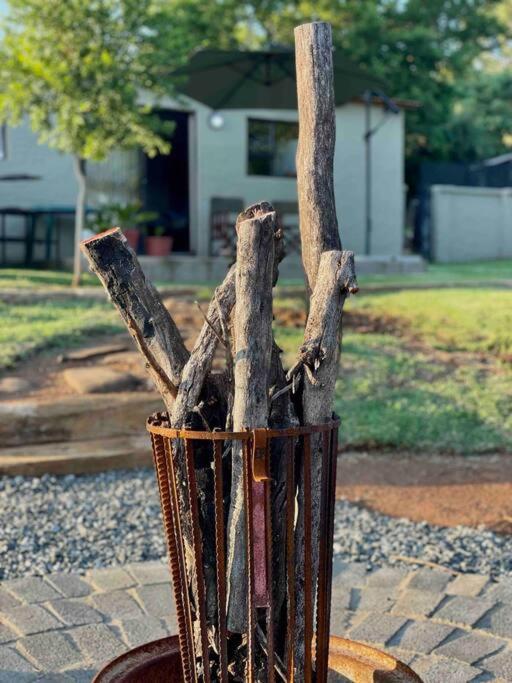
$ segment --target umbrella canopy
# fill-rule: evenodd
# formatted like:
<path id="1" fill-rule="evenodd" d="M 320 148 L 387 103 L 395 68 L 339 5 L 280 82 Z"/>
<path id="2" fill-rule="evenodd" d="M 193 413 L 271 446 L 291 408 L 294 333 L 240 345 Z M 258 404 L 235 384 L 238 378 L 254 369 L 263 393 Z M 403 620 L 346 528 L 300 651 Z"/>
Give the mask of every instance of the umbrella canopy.
<path id="1" fill-rule="evenodd" d="M 177 90 L 215 110 L 226 109 L 296 109 L 297 105 L 294 52 L 290 50 L 252 51 L 237 51 L 203 50 L 194 54 L 187 65 L 173 72 L 173 76 L 177 78 L 176 86 Z M 381 90 L 385 87 L 383 83 L 352 63 L 342 55 L 335 51 L 333 57 L 335 104 L 339 106 L 361 95 L 368 90 Z"/>

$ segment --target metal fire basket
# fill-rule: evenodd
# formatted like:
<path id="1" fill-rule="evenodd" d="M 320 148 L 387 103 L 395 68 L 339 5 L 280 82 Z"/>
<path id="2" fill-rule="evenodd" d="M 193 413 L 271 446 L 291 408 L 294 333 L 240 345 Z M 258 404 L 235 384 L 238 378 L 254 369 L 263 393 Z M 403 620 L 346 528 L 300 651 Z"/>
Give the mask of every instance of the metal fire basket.
<path id="1" fill-rule="evenodd" d="M 244 678 L 248 681 L 262 680 L 255 666 L 255 652 L 265 653 L 265 680 L 297 681 L 295 649 L 300 646 L 304 654 L 300 680 L 325 683 L 328 669 L 336 463 L 339 420 L 335 419 L 320 425 L 283 429 L 262 429 L 234 432 L 177 430 L 169 427 L 166 414 L 156 414 L 148 419 L 147 428 L 151 436 L 177 611 L 183 676 L 186 683 L 209 683 L 239 680 L 230 667 L 228 610 L 227 543 L 227 493 L 230 487 L 232 448 L 241 448 L 243 464 L 245 559 L 247 582 L 247 604 L 243 646 L 246 650 Z M 261 487 L 266 531 L 263 537 L 268 600 L 263 608 L 255 584 L 255 567 L 260 561 L 261 544 L 255 558 L 255 525 L 254 496 Z M 281 557 L 283 540 L 286 548 L 282 571 L 285 575 L 284 597 L 278 606 L 275 599 L 276 574 L 274 564 L 278 543 Z M 314 514 L 318 514 L 320 527 L 317 570 L 312 568 L 312 523 Z M 280 514 L 273 508 L 273 487 L 278 471 L 285 494 Z M 302 561 L 303 610 L 296 614 L 296 568 Z M 311 491 L 315 477 L 321 488 L 318 513 L 313 510 Z M 303 558 L 297 557 L 296 533 L 298 523 L 303 524 Z M 283 652 L 275 646 L 277 632 L 285 644 Z M 194 604 L 191 582 L 195 583 L 198 604 Z M 297 644 L 297 632 L 303 633 L 303 640 Z M 214 585 L 214 595 L 208 595 L 210 583 Z M 214 571 L 214 582 L 204 580 Z M 272 529 L 273 523 L 281 528 L 281 534 Z M 205 507 L 211 505 L 212 515 Z M 298 619 L 303 627 L 297 629 Z"/>

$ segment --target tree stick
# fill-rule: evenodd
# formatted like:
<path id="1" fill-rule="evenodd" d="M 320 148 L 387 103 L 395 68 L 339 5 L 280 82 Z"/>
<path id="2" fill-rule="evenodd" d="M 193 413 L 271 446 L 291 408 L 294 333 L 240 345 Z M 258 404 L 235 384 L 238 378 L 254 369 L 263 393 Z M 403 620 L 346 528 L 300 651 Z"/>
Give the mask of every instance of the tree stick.
<path id="1" fill-rule="evenodd" d="M 182 371 L 181 380 L 172 412 L 171 422 L 175 428 L 183 427 L 187 416 L 197 404 L 206 378 L 210 372 L 216 348 L 222 335 L 222 320 L 228 320 L 235 302 L 235 288 L 236 264 L 230 268 L 222 284 L 216 289 L 206 315 L 207 319 L 203 325 L 189 358 Z"/>
<path id="2" fill-rule="evenodd" d="M 231 315 L 235 302 L 236 263 L 230 269 L 223 282 L 215 291 L 214 296 L 209 306 L 205 321 L 188 360 L 183 369 L 180 383 L 172 412 L 172 423 L 174 427 L 182 427 L 187 414 L 196 406 L 205 380 L 210 372 L 216 348 L 223 335 L 223 330 Z M 259 202 L 248 207 L 237 218 L 236 224 L 237 228 L 243 221 L 255 217 L 261 217 L 274 210 L 268 202 Z M 276 233 L 275 238 L 280 238 Z"/>
<path id="3" fill-rule="evenodd" d="M 341 251 L 341 241 L 338 229 L 334 196 L 333 169 L 335 142 L 335 102 L 334 98 L 331 27 L 328 23 L 315 22 L 295 28 L 296 62 L 299 121 L 299 140 L 297 152 L 297 176 L 303 265 L 305 270 L 308 294 L 316 293 L 310 302 L 312 320 L 308 322 L 302 355 L 309 353 L 313 360 L 312 367 L 300 358 L 299 366 L 305 369 L 302 402 L 302 419 L 306 425 L 324 421 L 331 417 L 333 393 L 338 370 L 338 343 L 341 315 L 335 309 L 341 295 L 336 280 L 335 256 L 327 257 L 325 263 L 321 261 L 323 252 Z M 296 603 L 295 673 L 297 680 L 303 680 L 305 651 L 311 644 L 305 642 L 304 599 L 305 595 L 304 546 L 304 462 L 299 468 L 298 500 L 299 514 L 296 529 Z M 312 587 L 315 588 L 318 570 L 319 512 L 321 493 L 321 456 L 322 440 L 316 434 L 311 438 L 312 466 L 311 480 L 312 544 L 313 553 L 311 571 Z M 313 374 L 321 369 L 321 377 L 316 379 Z"/>
<path id="4" fill-rule="evenodd" d="M 235 395 L 233 413 L 234 431 L 268 426 L 268 389 L 272 342 L 272 287 L 274 275 L 274 248 L 275 212 L 239 223 L 238 230 L 236 291 L 236 304 L 234 320 L 235 350 Z M 228 628 L 234 633 L 245 633 L 247 629 L 247 589 L 246 553 L 244 527 L 243 462 L 240 443 L 233 445 L 231 503 L 228 524 L 228 555 L 227 562 L 228 584 Z M 257 537 L 254 541 L 255 558 L 260 542 Z M 260 565 L 256 571 L 263 571 Z"/>
<path id="5" fill-rule="evenodd" d="M 331 420 L 336 379 L 338 374 L 340 331 L 344 301 L 349 293 L 356 293 L 358 288 L 354 270 L 354 252 L 328 251 L 322 254 L 315 287 L 311 300 L 310 311 L 298 360 L 288 374 L 289 380 L 298 373 L 302 374 L 303 386 L 302 401 L 303 423 L 310 426 Z M 305 641 L 304 604 L 305 595 L 304 588 L 304 472 L 302 467 L 299 472 L 299 511 L 296 534 L 296 576 L 297 584 L 296 601 L 297 617 L 295 647 L 296 671 L 300 681 L 304 656 L 304 648 L 309 646 Z M 321 434 L 312 434 L 311 439 L 311 513 L 312 527 L 311 574 L 313 591 L 316 586 L 318 573 L 320 529 L 320 511 L 323 463 L 322 453 L 323 445 Z"/>
<path id="6" fill-rule="evenodd" d="M 98 276 L 125 323 L 139 350 L 146 360 L 146 367 L 163 399 L 169 414 L 172 409 L 173 399 L 176 395 L 182 372 L 189 355 L 178 329 L 155 288 L 146 278 L 134 253 L 119 228 L 114 228 L 81 242 L 81 249 L 88 261 L 91 268 Z"/>
<path id="7" fill-rule="evenodd" d="M 302 258 L 306 276 L 307 289 L 309 296 L 315 286 L 320 257 L 323 251 L 342 249 L 337 223 L 333 181 L 333 165 L 335 142 L 335 106 L 333 82 L 332 47 L 331 27 L 327 23 L 315 22 L 295 27 L 295 46 L 299 125 L 299 137 L 296 160 Z"/>

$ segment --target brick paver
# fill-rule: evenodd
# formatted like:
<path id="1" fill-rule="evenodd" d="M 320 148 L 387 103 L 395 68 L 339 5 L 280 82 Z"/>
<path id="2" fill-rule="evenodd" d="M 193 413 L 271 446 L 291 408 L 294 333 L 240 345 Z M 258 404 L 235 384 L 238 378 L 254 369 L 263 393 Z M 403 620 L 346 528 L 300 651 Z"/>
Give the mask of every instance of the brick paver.
<path id="1" fill-rule="evenodd" d="M 389 566 L 368 574 L 363 564 L 334 561 L 331 633 L 357 639 L 387 650 L 413 667 L 426 683 L 475 683 L 512 681 L 512 579 L 493 582 L 487 576 L 459 575 L 429 569 L 411 570 Z M 29 683 L 37 681 L 65 683 L 89 683 L 101 665 L 129 648 L 176 632 L 176 614 L 171 592 L 167 564 L 152 561 L 132 563 L 124 567 L 90 570 L 85 575 L 59 574 L 6 581 L 0 585 L 0 683 Z"/>
<path id="2" fill-rule="evenodd" d="M 496 605 L 496 600 L 487 597 L 483 598 L 462 596 L 453 596 L 448 599 L 447 602 L 442 604 L 434 613 L 437 619 L 464 626 L 471 627 Z"/>
<path id="3" fill-rule="evenodd" d="M 485 630 L 505 638 L 512 640 L 512 609 L 510 605 L 498 604 L 495 609 L 488 612 L 480 619 L 476 625 L 477 628 Z"/>
<path id="4" fill-rule="evenodd" d="M 445 598 L 445 594 L 441 593 L 422 590 L 412 588 L 408 588 L 401 592 L 400 596 L 392 610 L 394 614 L 413 616 L 427 616 L 433 612 Z"/>
<path id="5" fill-rule="evenodd" d="M 31 603 L 37 603 L 62 597 L 62 594 L 53 588 L 50 584 L 40 577 L 25 577 L 4 582 L 3 586 L 12 594 L 22 602 Z"/>
<path id="6" fill-rule="evenodd" d="M 436 654 L 455 659 L 472 664 L 489 655 L 503 649 L 505 643 L 493 637 L 480 635 L 475 633 L 463 633 L 459 636 L 435 649 Z"/>
<path id="7" fill-rule="evenodd" d="M 77 598 L 89 595 L 93 590 L 91 586 L 80 577 L 72 574 L 62 574 L 49 575 L 46 580 L 66 598 Z"/>
<path id="8" fill-rule="evenodd" d="M 2 613 L 2 621 L 8 625 L 14 628 L 24 635 L 28 635 L 60 628 L 63 624 L 56 617 L 43 607 L 36 604 L 29 604 L 14 608 L 11 611 Z"/>
<path id="9" fill-rule="evenodd" d="M 443 624 L 433 623 L 429 621 L 415 621 L 408 624 L 405 629 L 401 632 L 399 637 L 396 641 L 396 647 L 417 653 L 429 654 L 453 633 L 453 627 Z"/>

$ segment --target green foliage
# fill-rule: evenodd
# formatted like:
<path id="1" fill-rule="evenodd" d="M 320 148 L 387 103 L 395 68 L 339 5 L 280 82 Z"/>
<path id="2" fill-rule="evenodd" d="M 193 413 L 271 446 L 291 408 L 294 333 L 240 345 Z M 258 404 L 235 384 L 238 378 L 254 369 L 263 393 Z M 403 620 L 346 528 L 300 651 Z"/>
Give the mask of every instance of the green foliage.
<path id="1" fill-rule="evenodd" d="M 10 0 L 10 11 L 3 27 L 4 35 L 0 51 L 0 119 L 12 125 L 18 125 L 26 114 L 40 141 L 82 159 L 103 160 L 113 149 L 140 146 L 149 154 L 169 151 L 169 145 L 162 136 L 162 124 L 149 105 L 141 102 L 141 92 L 150 93 L 154 96 L 169 94 L 170 86 L 167 77 L 170 68 L 184 59 L 179 40 L 173 41 L 173 23 L 169 21 L 168 10 L 163 0 L 30 0 Z"/>
<path id="2" fill-rule="evenodd" d="M 333 41 L 351 58 L 388 83 L 388 93 L 395 97 L 418 101 L 422 107 L 407 114 L 407 156 L 410 161 L 426 155 L 441 159 L 460 158 L 459 139 L 453 138 L 453 130 L 448 124 L 460 98 L 466 97 L 466 85 L 473 77 L 476 59 L 492 52 L 512 34 L 512 25 L 502 5 L 510 5 L 510 0 L 397 0 L 299 0 L 292 2 L 277 0 L 254 0 L 246 9 L 245 31 L 238 30 L 239 39 L 250 45 L 277 43 L 292 45 L 293 27 L 302 22 L 314 20 L 327 20 L 333 25 Z M 482 135 L 488 122 L 481 114 L 473 123 L 473 131 L 478 127 L 478 135 Z M 504 109 L 499 112 L 501 123 L 493 125 L 493 130 L 507 124 L 510 132 L 510 118 Z M 471 156 L 474 150 L 467 150 Z"/>
<path id="3" fill-rule="evenodd" d="M 146 223 L 157 219 L 159 214 L 156 212 L 142 210 L 142 205 L 140 201 L 136 201 L 128 204 L 109 204 L 100 206 L 91 214 L 87 215 L 87 227 L 94 232 L 98 233 L 115 226 L 125 229 L 136 228 Z"/>
<path id="4" fill-rule="evenodd" d="M 504 146 L 512 147 L 512 125 L 511 121 L 512 103 L 512 75 L 510 71 L 494 73 L 479 71 L 465 82 L 455 106 L 453 115 L 446 128 L 452 144 L 451 159 L 456 160 L 480 160 L 504 153 Z"/>

